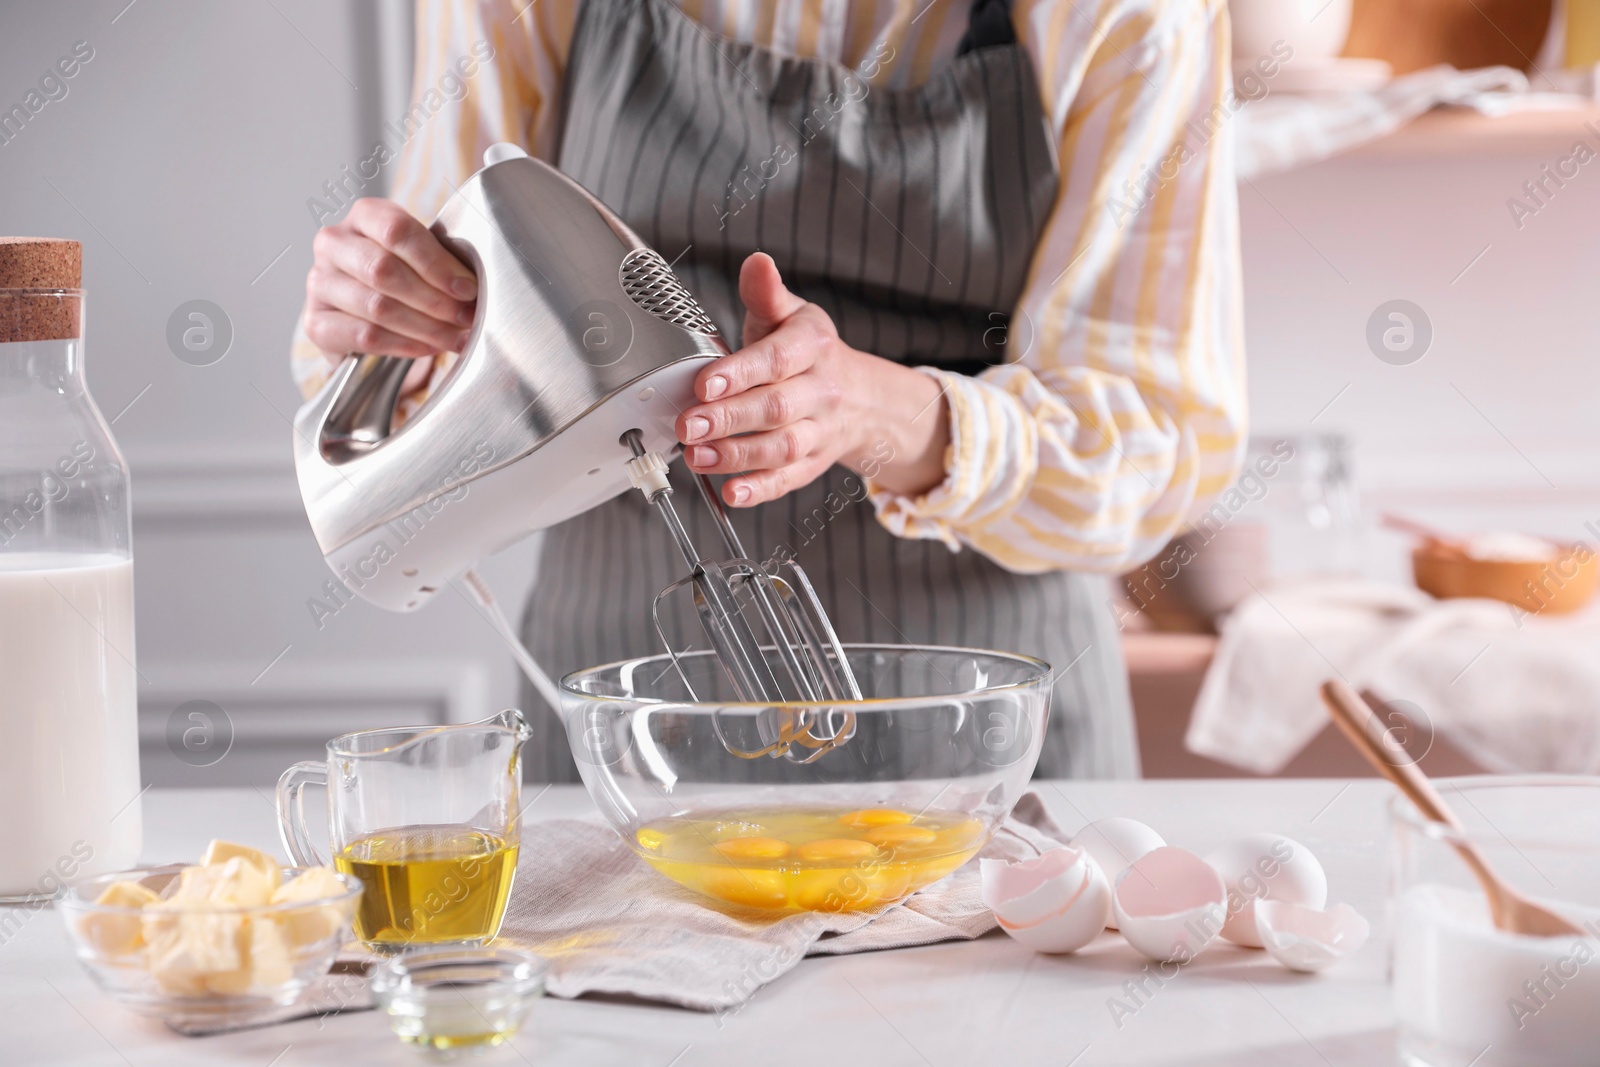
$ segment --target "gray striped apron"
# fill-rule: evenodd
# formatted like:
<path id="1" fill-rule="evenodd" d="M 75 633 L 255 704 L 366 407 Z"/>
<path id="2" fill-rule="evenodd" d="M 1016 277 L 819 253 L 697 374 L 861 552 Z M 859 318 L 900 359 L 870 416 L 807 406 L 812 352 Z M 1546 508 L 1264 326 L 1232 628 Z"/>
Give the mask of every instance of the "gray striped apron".
<path id="1" fill-rule="evenodd" d="M 729 339 L 743 334 L 736 275 L 745 256 L 759 249 L 772 255 L 791 289 L 829 312 L 847 344 L 900 362 L 972 373 L 1004 360 L 1005 323 L 1024 286 L 1032 254 L 1058 189 L 1058 170 L 1030 59 L 1013 37 L 1005 3 L 979 0 L 957 58 L 918 89 L 871 88 L 858 73 L 832 62 L 796 58 L 713 35 L 665 0 L 584 0 L 568 60 L 560 167 L 596 194 L 669 260 Z M 1126 677 L 1104 578 L 1074 573 L 1015 575 L 970 549 L 954 553 L 938 541 L 897 539 L 878 524 L 859 477 L 837 466 L 807 488 L 732 516 L 747 550 L 763 560 L 787 548 L 809 574 L 843 641 L 982 646 L 1028 653 L 1054 664 L 1058 674 L 1038 776 L 1127 777 L 1138 771 Z M 654 593 L 687 572 L 658 517 L 637 493 L 629 493 L 546 532 L 523 637 L 539 661 L 560 672 L 661 651 L 648 611 Z M 578 780 L 561 723 L 530 688 L 524 691 L 536 733 L 524 756 L 530 775 L 549 782 Z M 676 463 L 677 499 L 697 541 L 707 552 L 721 550 L 709 516 Z M 696 643 L 699 627 L 685 599 L 666 625 L 676 648 Z"/>

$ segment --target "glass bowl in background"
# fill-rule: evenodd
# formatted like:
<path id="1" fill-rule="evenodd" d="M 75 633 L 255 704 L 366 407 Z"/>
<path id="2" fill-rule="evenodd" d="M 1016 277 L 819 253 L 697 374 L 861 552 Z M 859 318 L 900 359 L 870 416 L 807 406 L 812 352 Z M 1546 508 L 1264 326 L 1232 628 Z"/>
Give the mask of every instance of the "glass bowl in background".
<path id="1" fill-rule="evenodd" d="M 351 920 L 362 891 L 359 881 L 341 874 L 342 892 L 312 899 L 251 907 L 192 905 L 154 915 L 149 908 L 98 904 L 94 902 L 112 882 L 135 881 L 160 895 L 188 865 L 174 864 L 96 876 L 69 887 L 57 904 L 76 955 L 101 989 L 132 1011 L 181 1024 L 243 1026 L 294 1002 L 310 983 L 327 972 L 350 932 Z M 191 969 L 157 974 L 150 970 L 150 935 L 186 940 Z M 284 867 L 281 878 L 287 883 L 302 872 Z"/>
<path id="2" fill-rule="evenodd" d="M 853 911 L 893 903 L 953 871 L 983 847 L 1029 784 L 1046 728 L 1052 673 L 1048 664 L 1026 656 L 969 649 L 847 644 L 845 654 L 866 699 L 860 702 L 775 706 L 737 702 L 711 653 L 693 652 L 677 657 L 681 673 L 666 654 L 590 668 L 562 679 L 567 735 L 585 784 L 604 816 L 644 860 L 671 879 L 724 902 L 774 910 Z"/>
<path id="3" fill-rule="evenodd" d="M 1600 1046 L 1600 778 L 1547 776 L 1495 776 L 1437 780 L 1438 789 L 1464 826 L 1461 833 L 1428 821 L 1402 796 L 1390 800 L 1393 908 L 1392 974 L 1402 1060 L 1412 1067 L 1588 1067 Z M 1464 840 L 1474 845 L 1495 872 L 1518 890 L 1586 928 L 1587 935 L 1546 938 L 1504 933 L 1492 927 L 1486 896 L 1452 844 Z"/>

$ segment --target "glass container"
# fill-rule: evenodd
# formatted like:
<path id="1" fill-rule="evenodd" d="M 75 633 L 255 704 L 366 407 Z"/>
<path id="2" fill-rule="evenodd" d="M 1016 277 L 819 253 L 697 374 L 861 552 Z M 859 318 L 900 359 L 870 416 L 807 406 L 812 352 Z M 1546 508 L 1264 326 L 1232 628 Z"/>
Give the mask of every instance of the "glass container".
<path id="1" fill-rule="evenodd" d="M 500 1046 L 513 1037 L 544 992 L 548 963 L 542 957 L 510 948 L 478 949 L 420 949 L 402 954 L 377 966 L 369 982 L 376 1005 L 389 1016 L 391 1028 L 403 1041 L 449 1058 Z"/>
<path id="2" fill-rule="evenodd" d="M 701 702 L 692 701 L 670 656 L 661 655 L 605 665 L 569 675 L 562 681 L 567 735 L 586 787 L 604 815 L 640 857 L 669 878 L 727 904 L 774 910 L 856 911 L 891 904 L 951 872 L 982 848 L 1029 784 L 1045 731 L 1052 674 L 1049 665 L 1026 656 L 957 648 L 859 645 L 844 648 L 866 700 L 837 704 L 771 706 L 733 701 L 732 688 L 709 651 L 679 655 L 678 663 Z"/>
<path id="3" fill-rule="evenodd" d="M 1235 484 L 1246 500 L 1239 519 L 1260 525 L 1265 531 L 1272 579 L 1353 574 L 1361 570 L 1358 530 L 1359 507 L 1346 438 L 1332 434 L 1283 437 L 1251 437 L 1241 480 Z"/>
<path id="4" fill-rule="evenodd" d="M 1392 877 L 1392 981 L 1402 1060 L 1413 1067 L 1585 1067 L 1594 1063 L 1600 1043 L 1600 778 L 1548 776 L 1502 776 L 1438 780 L 1439 791 L 1462 822 L 1461 832 L 1425 820 L 1403 796 L 1390 801 Z M 1538 937 L 1502 932 L 1493 927 L 1485 894 L 1453 845 L 1465 841 L 1475 846 L 1491 868 L 1517 890 L 1572 920 L 1585 931 L 1578 936 Z"/>
<path id="5" fill-rule="evenodd" d="M 125 462 L 84 382 L 83 290 L 0 288 L 0 679 L 0 737 L 0 809 L 10 814 L 0 822 L 0 895 L 11 900 L 49 898 L 72 878 L 132 866 L 141 846 L 133 587 L 128 476 Z"/>
<path id="6" fill-rule="evenodd" d="M 520 713 L 512 709 L 480 722 L 361 731 L 336 738 L 327 744 L 327 760 L 296 763 L 279 778 L 277 800 L 282 840 L 297 865 L 323 866 L 304 817 L 303 790 L 307 785 L 325 785 L 333 867 L 358 878 L 367 889 L 355 918 L 355 934 L 371 948 L 387 953 L 421 945 L 481 945 L 498 933 L 515 874 L 520 842 L 521 746 L 530 733 Z"/>
<path id="7" fill-rule="evenodd" d="M 185 865 L 176 864 L 107 874 L 74 882 L 57 904 L 75 954 L 101 990 L 132 1011 L 182 1025 L 227 1028 L 247 1026 L 278 1016 L 329 969 L 347 936 L 361 888 L 353 878 L 341 877 L 338 891 L 305 899 L 247 907 L 193 903 L 179 908 L 96 903 L 103 892 L 115 882 L 133 882 L 161 896 L 177 884 Z M 289 883 L 303 872 L 290 868 L 281 869 L 282 882 Z"/>

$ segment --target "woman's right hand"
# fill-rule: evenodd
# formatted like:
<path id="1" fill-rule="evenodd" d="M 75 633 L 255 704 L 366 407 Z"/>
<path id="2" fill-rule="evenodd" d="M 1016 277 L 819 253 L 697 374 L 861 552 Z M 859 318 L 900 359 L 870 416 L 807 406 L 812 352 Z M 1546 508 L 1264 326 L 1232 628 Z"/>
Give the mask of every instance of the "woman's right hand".
<path id="1" fill-rule="evenodd" d="M 313 242 L 314 262 L 307 279 L 306 335 L 336 363 L 351 352 L 418 358 L 464 348 L 473 318 L 478 283 L 473 272 L 444 247 L 427 227 L 391 200 L 367 197 L 356 202 L 342 221 L 319 230 Z M 428 364 L 423 363 L 408 376 L 407 390 L 425 380 Z"/>

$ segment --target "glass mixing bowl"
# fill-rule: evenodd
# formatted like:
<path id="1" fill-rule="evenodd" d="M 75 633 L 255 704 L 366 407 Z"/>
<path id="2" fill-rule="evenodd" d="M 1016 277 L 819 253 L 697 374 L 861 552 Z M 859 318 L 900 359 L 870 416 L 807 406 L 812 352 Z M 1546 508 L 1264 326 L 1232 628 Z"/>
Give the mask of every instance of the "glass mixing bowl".
<path id="1" fill-rule="evenodd" d="M 728 903 L 774 910 L 852 911 L 894 903 L 958 868 L 987 842 L 1027 786 L 1039 754 L 1047 719 L 1052 675 L 1050 665 L 1027 656 L 971 649 L 847 644 L 844 652 L 866 699 L 842 704 L 740 704 L 710 652 L 633 659 L 574 672 L 562 680 L 567 735 L 584 781 L 599 809 L 642 859 L 674 881 Z"/>

